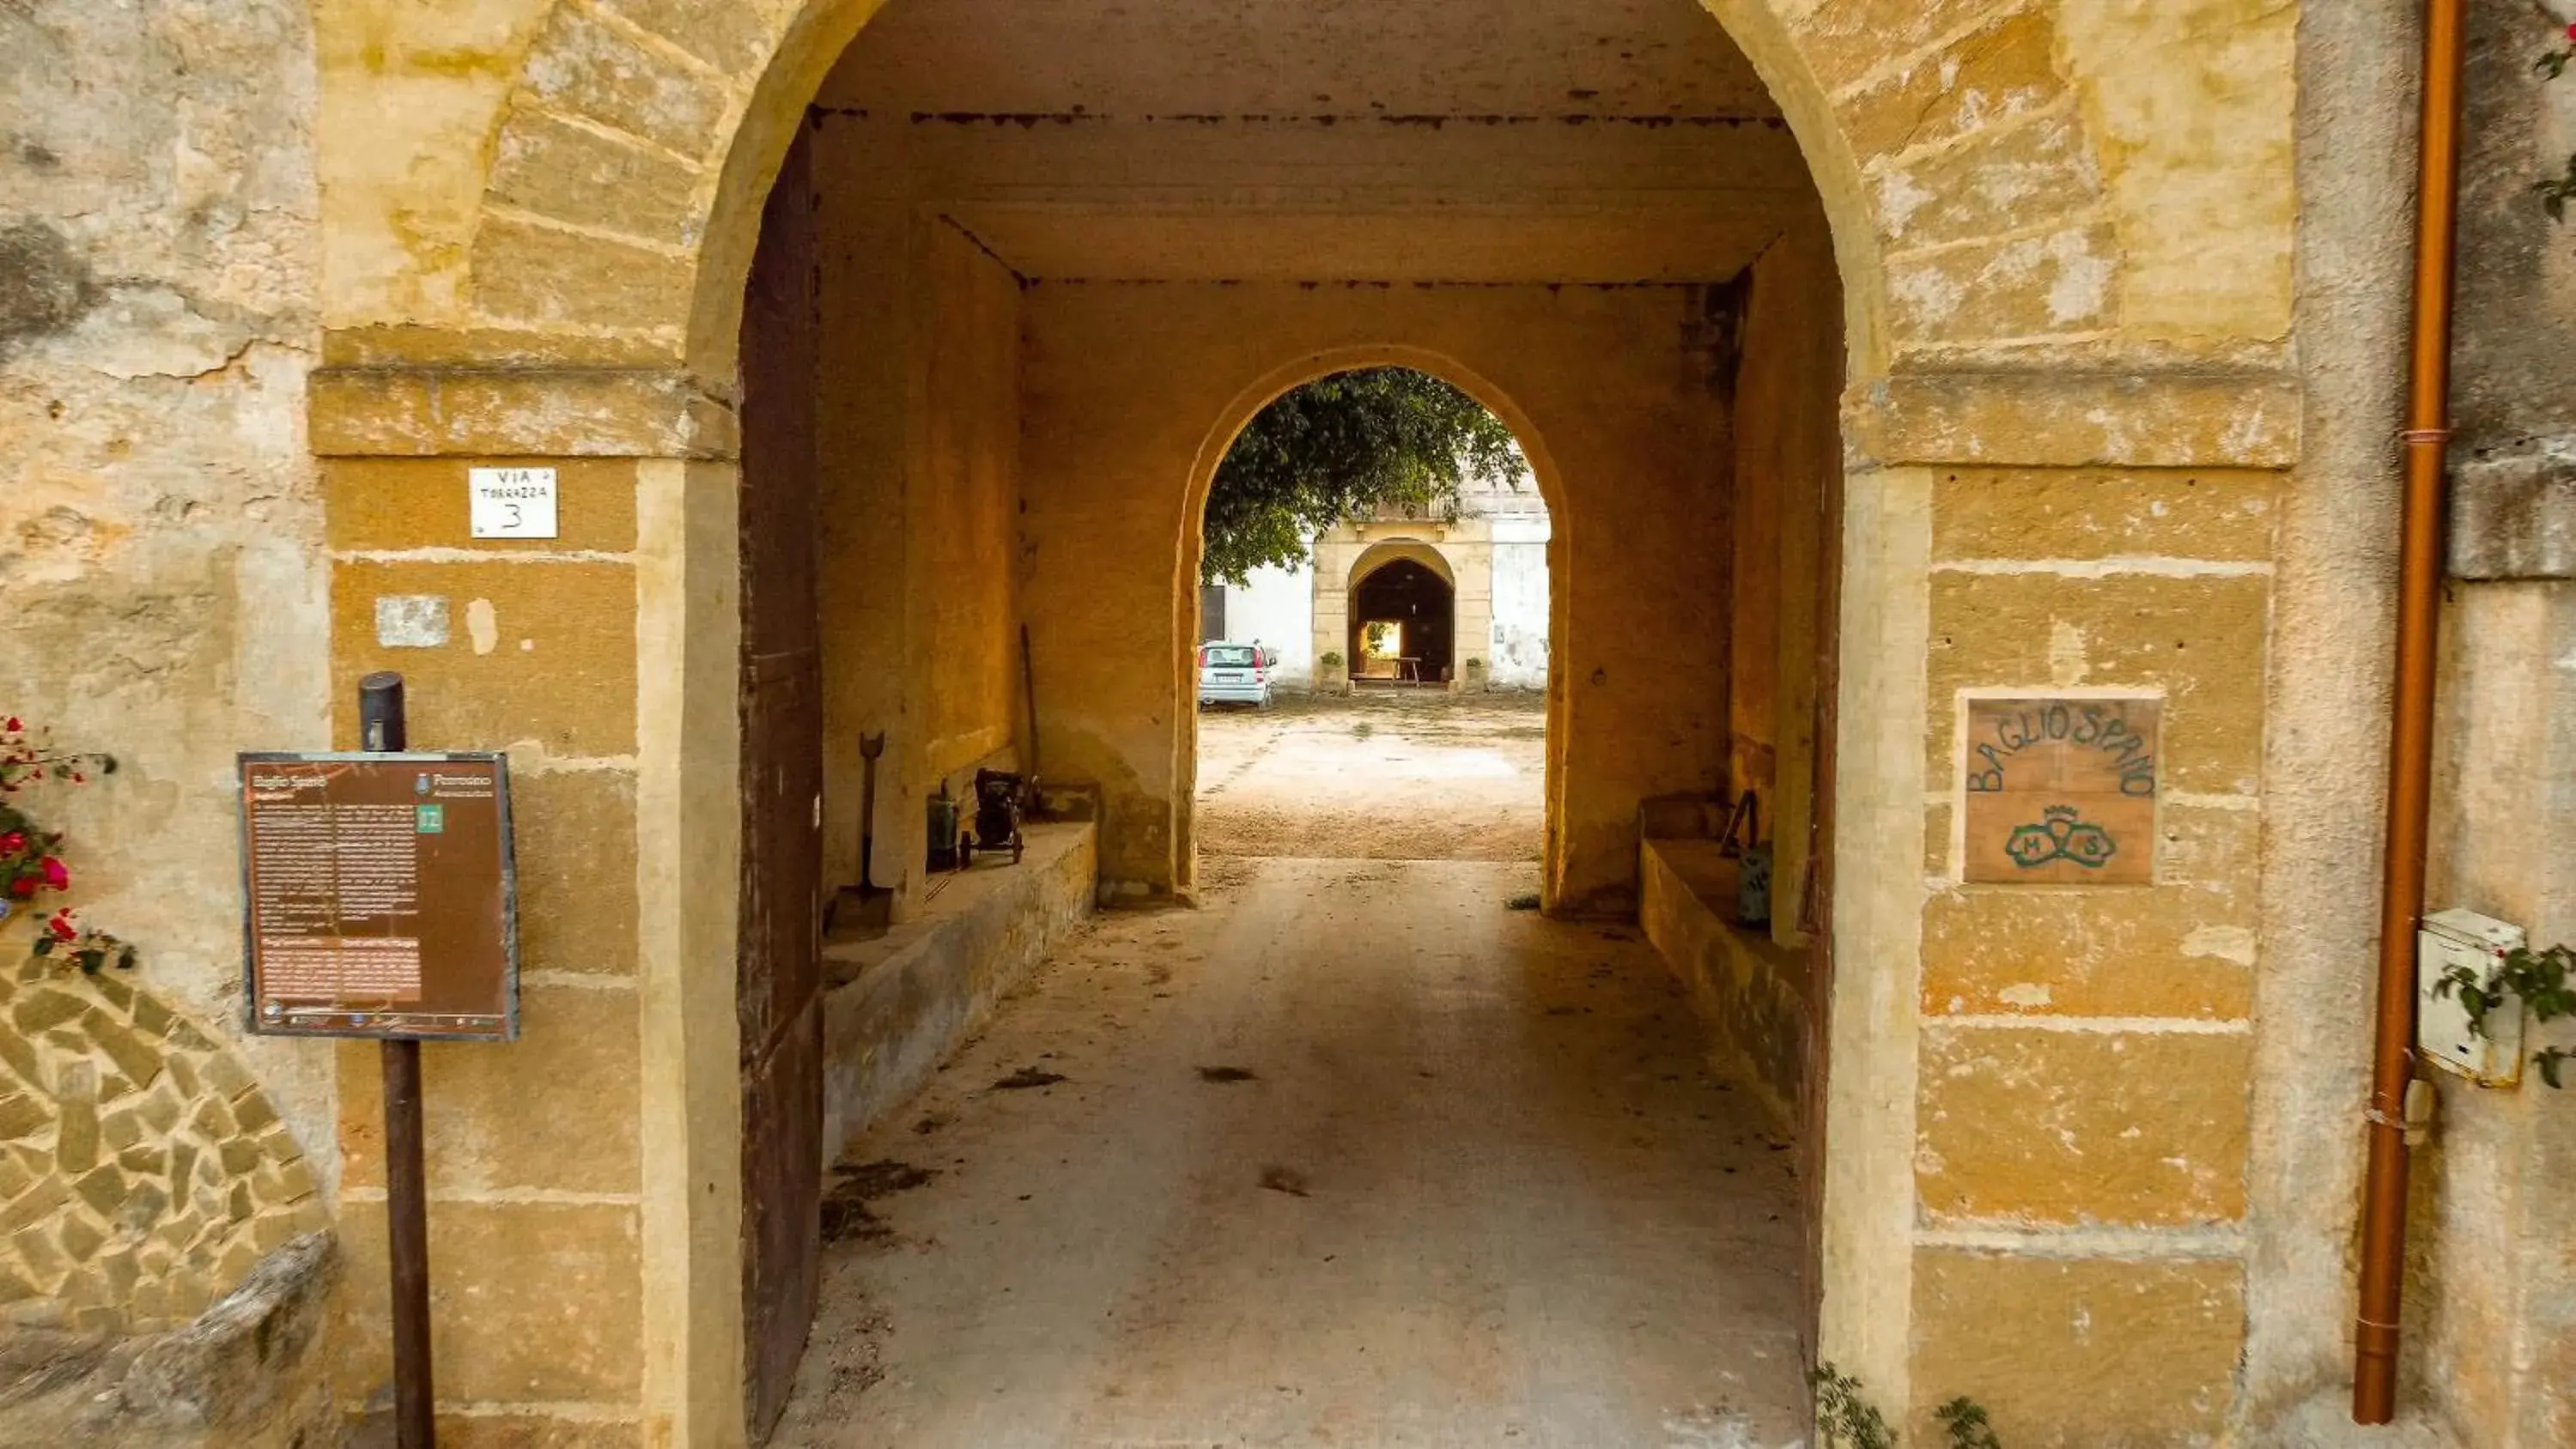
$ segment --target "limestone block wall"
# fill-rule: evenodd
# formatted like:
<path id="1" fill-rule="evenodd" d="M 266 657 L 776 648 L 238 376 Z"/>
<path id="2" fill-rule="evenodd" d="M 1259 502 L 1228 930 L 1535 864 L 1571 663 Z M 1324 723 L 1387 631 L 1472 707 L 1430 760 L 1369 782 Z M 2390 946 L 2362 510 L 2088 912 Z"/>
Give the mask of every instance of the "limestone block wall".
<path id="1" fill-rule="evenodd" d="M 522 1039 L 506 1046 L 431 1044 L 423 1052 L 433 1295 L 475 1311 L 440 1313 L 436 1340 L 442 1401 L 476 1404 L 482 1431 L 534 1432 L 565 1413 L 632 1420 L 645 1347 L 636 1322 L 645 1262 L 644 1107 L 653 1074 L 643 1020 L 646 901 L 668 898 L 722 911 L 729 938 L 733 868 L 679 818 L 647 828 L 659 783 L 638 764 L 658 729 L 729 744 L 730 733 L 678 718 L 678 680 L 699 648 L 638 617 L 637 602 L 693 502 L 732 520 L 731 481 L 628 458 L 529 458 L 499 451 L 460 458 L 327 458 L 323 465 L 335 604 L 330 671 L 341 695 L 374 669 L 406 675 L 410 742 L 418 749 L 501 749 L 510 753 L 520 901 Z M 337 1056 L 343 1255 L 331 1359 L 338 1402 L 353 1411 L 381 1389 L 388 1373 L 381 1064 L 373 1044 L 343 1043 Z M 507 461 L 543 462 L 559 470 L 559 539 L 471 540 L 463 484 L 468 467 Z M 388 596 L 439 597 L 456 627 L 435 642 L 377 633 L 375 599 Z M 339 748 L 357 746 L 355 711 L 344 704 L 333 716 Z M 728 825 L 739 813 L 730 778 L 714 793 Z M 729 971 L 716 991 L 730 1026 Z M 705 651 L 730 650 L 732 636 L 719 629 Z M 654 885 L 657 845 L 671 865 Z"/>
<path id="2" fill-rule="evenodd" d="M 2265 817 L 2270 538 L 2254 505 L 2301 456 L 2301 403 L 2285 350 L 2292 324 L 2294 8 L 2261 1 L 1711 0 L 1778 100 L 1831 220 L 1848 324 L 1831 1078 L 1822 1347 L 1914 1419 L 1951 1392 L 1978 1393 L 2015 1442 L 2191 1441 L 2233 1430 L 2246 1325 L 2319 1313 L 2318 1301 L 2247 1296 L 2246 1135 L 2252 1104 L 2255 840 Z M 637 1047 L 636 1067 L 588 1072 L 592 1120 L 635 1122 L 582 1153 L 534 1151 L 547 1128 L 510 1109 L 563 1081 L 489 1078 L 452 1096 L 440 1174 L 449 1291 L 490 1305 L 489 1327 L 450 1329 L 458 1412 L 496 1429 L 718 1443 L 739 1409 L 730 1086 L 729 911 L 682 889 L 699 872 L 729 878 L 728 412 L 734 308 L 765 176 L 825 70 L 874 7 L 863 0 L 500 0 L 473 15 L 356 0 L 319 12 L 327 371 L 313 383 L 312 446 L 333 463 L 333 522 L 373 494 L 435 500 L 468 460 L 585 459 L 638 500 L 631 533 L 508 562 L 424 524 L 377 545 L 339 541 L 332 689 L 376 662 L 362 601 L 380 588 L 481 599 L 581 692 L 561 697 L 502 650 L 436 656 L 439 743 L 533 745 L 601 809 L 577 845 L 538 850 L 569 885 L 632 877 L 587 953 L 632 952 L 632 983 L 546 980 L 559 1055 Z M 1384 359 L 1391 340 L 1458 357 L 1516 402 L 1563 476 L 1674 474 L 1728 453 L 1672 309 L 1642 320 L 1575 288 L 1502 326 L 1444 315 L 1441 289 L 1368 289 L 1366 314 L 1332 289 L 1047 285 L 1025 299 L 1026 609 L 1062 621 L 1039 652 L 1042 700 L 1090 698 L 1047 727 L 1046 754 L 1104 781 L 1103 870 L 1129 882 L 1186 884 L 1178 723 L 1187 571 L 1078 573 L 1086 541 L 1184 533 L 1176 488 L 1231 400 L 1331 357 Z M 1995 686 L 2163 688 L 2170 716 L 2165 876 L 2125 893 L 2003 892 L 1958 884 L 1944 855 L 1957 690 Z M 1589 784 L 1558 758 L 1559 902 L 1616 898 L 1638 797 L 1713 783 L 1731 745 L 1726 718 L 1660 673 L 1561 653 L 1558 745 L 1610 722 Z M 1724 589 L 1715 504 L 1685 548 L 1666 517 L 1558 509 L 1559 651 L 1581 650 L 1585 622 L 1651 598 L 1658 636 L 1724 639 L 1717 612 L 1671 621 Z M 538 1370 L 503 1368 L 503 1335 L 562 1345 Z M 1608 589 L 1583 550 L 1640 543 Z M 1107 669 L 1141 631 L 1161 675 Z M 1207 407 L 1087 407 L 1086 402 L 1198 395 Z"/>
<path id="3" fill-rule="evenodd" d="M 1023 456 L 1027 472 L 1027 608 L 1036 636 L 1043 754 L 1052 773 L 1084 771 L 1107 789 L 1102 877 L 1157 890 L 1184 878 L 1191 854 L 1178 833 L 1191 786 L 1176 724 L 1189 702 L 1171 658 L 1187 663 L 1186 622 L 1150 624 L 1184 606 L 1170 557 L 1195 558 L 1194 469 L 1202 482 L 1237 426 L 1277 391 L 1322 371 L 1395 359 L 1486 388 L 1531 452 L 1556 522 L 1558 624 L 1552 641 L 1568 684 L 1549 741 L 1557 836 L 1551 898 L 1574 911 L 1634 904 L 1636 802 L 1647 795 L 1713 787 L 1723 766 L 1722 596 L 1704 562 L 1722 552 L 1725 412 L 1705 380 L 1705 361 L 1680 343 L 1702 300 L 1694 288 L 1517 288 L 1041 285 L 1029 289 Z"/>

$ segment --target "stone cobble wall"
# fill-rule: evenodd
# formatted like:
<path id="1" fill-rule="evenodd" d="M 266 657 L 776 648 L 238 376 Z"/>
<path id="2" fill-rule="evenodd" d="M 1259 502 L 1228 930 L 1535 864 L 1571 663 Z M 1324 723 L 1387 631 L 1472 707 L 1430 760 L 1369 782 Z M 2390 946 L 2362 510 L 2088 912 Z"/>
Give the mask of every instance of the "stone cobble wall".
<path id="1" fill-rule="evenodd" d="M 237 1053 L 149 992 L 111 975 L 88 977 L 33 961 L 0 978 L 0 1306 L 13 1324 L 95 1335 L 160 1331 L 184 1324 L 249 1275 L 263 1255 L 324 1224 L 323 1206 L 301 1147 Z"/>

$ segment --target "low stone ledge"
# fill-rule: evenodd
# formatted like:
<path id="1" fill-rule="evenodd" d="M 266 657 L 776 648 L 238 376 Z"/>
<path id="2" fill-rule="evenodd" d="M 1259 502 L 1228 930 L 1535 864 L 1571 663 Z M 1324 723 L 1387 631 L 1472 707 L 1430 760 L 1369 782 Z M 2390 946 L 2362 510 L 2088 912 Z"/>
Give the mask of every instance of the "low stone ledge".
<path id="1" fill-rule="evenodd" d="M 964 873 L 934 877 L 921 915 L 872 938 L 827 941 L 822 957 L 826 983 L 824 1144 L 827 1162 L 851 1139 L 913 1096 L 954 1048 L 989 1016 L 1000 997 L 1046 956 L 1093 907 L 1097 869 L 1095 822 L 1037 822 L 1026 827 L 1026 855 L 1017 865 L 991 856 Z"/>
<path id="2" fill-rule="evenodd" d="M 322 1354 L 316 1351 L 338 1262 L 334 1239 L 324 1230 L 294 1239 L 263 1258 L 240 1285 L 183 1328 L 159 1335 L 103 1340 L 35 1329 L 0 1333 L 0 1449 L 52 1449 L 77 1443 L 89 1449 L 315 1449 L 335 1441 Z"/>
<path id="3" fill-rule="evenodd" d="M 1806 1066 L 1806 1041 L 1811 1018 L 1812 953 L 1777 945 L 1766 932 L 1737 926 L 1732 919 L 1739 865 L 1714 838 L 1649 838 L 1640 841 L 1640 926 L 1690 993 L 1696 1010 L 1713 1031 L 1712 1063 L 1720 1072 L 1751 1085 L 1783 1129 L 1796 1125 Z"/>

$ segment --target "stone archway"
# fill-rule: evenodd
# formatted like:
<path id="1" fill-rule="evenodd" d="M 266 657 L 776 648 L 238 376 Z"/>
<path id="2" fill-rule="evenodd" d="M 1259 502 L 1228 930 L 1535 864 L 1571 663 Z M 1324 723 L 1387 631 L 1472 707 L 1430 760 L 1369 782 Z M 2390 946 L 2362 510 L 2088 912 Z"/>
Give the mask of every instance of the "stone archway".
<path id="1" fill-rule="evenodd" d="M 1373 678 L 1399 684 L 1448 686 L 1466 657 L 1459 651 L 1456 584 L 1448 572 L 1409 558 L 1392 558 L 1353 572 L 1349 584 L 1351 601 L 1349 630 L 1354 683 Z M 1392 630 L 1390 638 L 1373 638 L 1372 629 Z"/>
<path id="2" fill-rule="evenodd" d="M 2288 115 L 2287 16 L 2249 20 L 2220 59 L 2187 47 L 2208 5 L 2117 15 L 2090 3 L 1713 0 L 1709 7 L 1768 83 L 1830 217 L 1847 319 L 1837 698 L 1833 954 L 1820 1350 L 1904 1409 L 1989 1375 L 1988 1399 L 2080 1431 L 2148 1395 L 2147 1422 L 2192 1432 L 2226 1414 L 2158 1381 L 2111 1394 L 2089 1339 L 1993 1335 L 1997 1302 L 2044 1326 L 2101 1300 L 2175 1305 L 2137 1330 L 2138 1361 L 2185 1362 L 2243 1338 L 2243 1145 L 2104 1121 L 2138 1060 L 2202 1095 L 2176 1121 L 2244 1120 L 2251 951 L 2182 944 L 2240 939 L 2263 803 L 2258 767 L 2230 741 L 2259 739 L 2270 542 L 2239 526 L 2297 454 L 2298 400 L 2282 354 L 2289 304 Z M 546 649 L 431 660 L 417 728 L 444 744 L 509 746 L 536 760 L 551 841 L 531 840 L 527 870 L 580 928 L 536 979 L 530 1028 L 610 1127 L 597 1152 L 522 1181 L 461 1180 L 450 1200 L 487 1237 L 580 1260 L 586 1329 L 529 1402 L 598 1404 L 685 1444 L 719 1443 L 739 1412 L 738 1229 L 729 908 L 689 884 L 733 861 L 732 344 L 759 211 L 808 96 L 875 6 L 867 0 L 528 0 L 503 32 L 460 46 L 430 18 L 323 16 L 325 366 L 311 379 L 310 442 L 324 462 L 335 577 L 334 677 L 383 663 L 368 601 L 383 594 L 452 593 L 567 624 Z M 1946 855 L 1960 688 L 2107 684 L 2171 690 L 2173 877 L 2135 895 L 2070 897 L 2049 906 L 1962 888 Z M 568 535 L 550 549 L 466 550 L 431 499 L 475 461 L 553 461 L 564 474 Z M 2196 129 L 2155 124 L 2167 97 L 2187 94 L 2244 145 L 2204 147 Z M 505 1132 L 527 1081 L 449 1110 Z M 1997 1127 L 2072 1112 L 2064 1153 Z M 2098 943 L 2116 938 L 2166 964 L 2156 973 L 2117 970 Z M 2053 962 L 2035 983 L 2009 962 Z"/>

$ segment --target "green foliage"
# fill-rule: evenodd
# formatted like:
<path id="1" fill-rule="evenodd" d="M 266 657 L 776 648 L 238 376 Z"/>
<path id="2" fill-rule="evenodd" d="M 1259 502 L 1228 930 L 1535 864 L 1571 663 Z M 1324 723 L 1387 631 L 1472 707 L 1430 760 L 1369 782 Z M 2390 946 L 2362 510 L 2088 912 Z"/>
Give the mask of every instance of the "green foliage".
<path id="1" fill-rule="evenodd" d="M 1896 1435 L 1878 1409 L 1865 1398 L 1860 1380 L 1841 1373 L 1829 1362 L 1812 1371 L 1809 1378 L 1814 1391 L 1820 1449 L 1895 1449 Z"/>
<path id="2" fill-rule="evenodd" d="M 1953 1399 L 1936 1410 L 1936 1417 L 1946 1430 L 1952 1449 L 2002 1449 L 2001 1443 L 1991 1428 L 1987 1411 L 1970 1399 L 1963 1396 Z"/>
<path id="3" fill-rule="evenodd" d="M 1819 1449 L 1896 1449 L 1899 1437 L 1878 1409 L 1867 1400 L 1862 1382 L 1825 1362 L 1809 1375 L 1814 1392 Z M 1987 1410 L 1963 1395 L 1947 1402 L 1934 1412 L 1952 1449 L 2003 1449 L 1992 1428 Z"/>
<path id="4" fill-rule="evenodd" d="M 2569 202 L 2576 199 L 2576 155 L 2570 155 L 2564 174 L 2535 182 L 2532 189 L 2553 221 L 2564 223 Z M 2536 60 L 2534 68 L 2544 79 L 2553 81 L 2562 77 L 2576 60 L 2576 24 L 2570 24 L 2561 44 L 2544 53 Z"/>
<path id="5" fill-rule="evenodd" d="M 2544 210 L 2555 221 L 2564 223 L 2569 202 L 2576 199 L 2576 155 L 2571 155 L 2564 174 L 2534 183 L 2532 190 L 2541 200 Z"/>
<path id="6" fill-rule="evenodd" d="M 2571 973 L 2576 971 L 2576 950 L 2560 944 L 2536 951 L 2524 947 L 2513 950 L 2482 979 L 2471 967 L 2454 963 L 2435 986 L 2437 996 L 2459 995 L 2473 1035 L 2488 1038 L 2487 1017 L 2518 999 L 2536 1022 L 2545 1023 L 2576 1015 L 2576 986 L 2571 986 Z M 2554 1046 L 2534 1053 L 2533 1062 L 2545 1082 L 2553 1089 L 2563 1088 L 2564 1063 L 2576 1058 L 2576 1049 Z"/>
<path id="7" fill-rule="evenodd" d="M 1217 470 L 1204 515 L 1203 582 L 1241 582 L 1260 565 L 1293 566 L 1305 560 L 1311 536 L 1341 520 L 1391 504 L 1421 516 L 1454 516 L 1461 486 L 1473 476 L 1518 474 L 1522 463 L 1511 435 L 1499 420 L 1460 389 L 1416 370 L 1388 367 L 1335 373 L 1290 391 L 1264 409 L 1237 436 Z"/>
<path id="8" fill-rule="evenodd" d="M 1343 666 L 1345 661 L 1342 655 L 1336 651 L 1326 651 L 1320 657 L 1319 661 L 1326 669 L 1337 669 Z"/>

